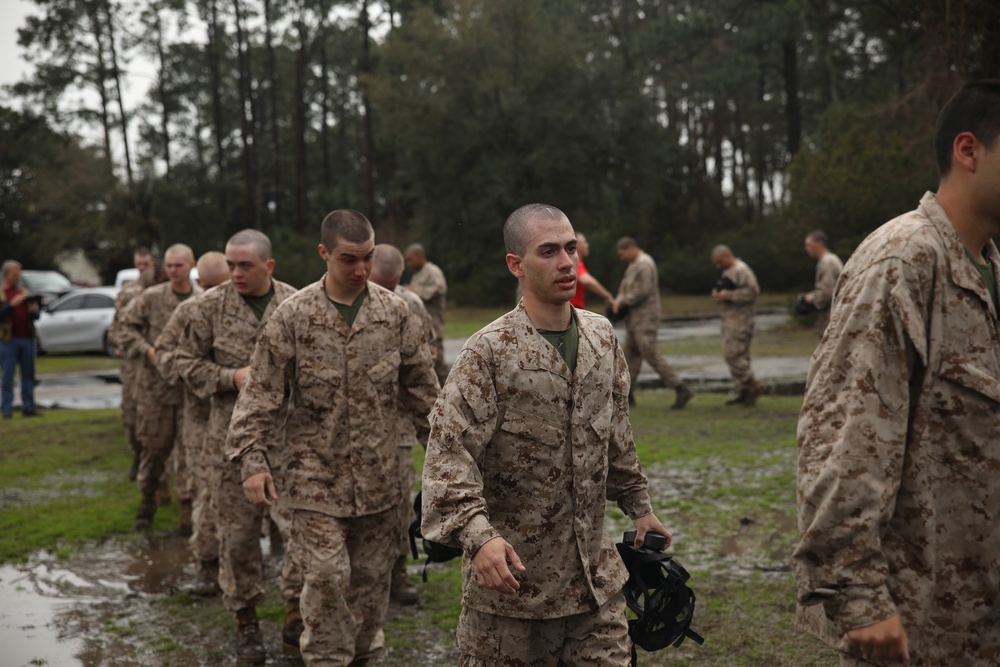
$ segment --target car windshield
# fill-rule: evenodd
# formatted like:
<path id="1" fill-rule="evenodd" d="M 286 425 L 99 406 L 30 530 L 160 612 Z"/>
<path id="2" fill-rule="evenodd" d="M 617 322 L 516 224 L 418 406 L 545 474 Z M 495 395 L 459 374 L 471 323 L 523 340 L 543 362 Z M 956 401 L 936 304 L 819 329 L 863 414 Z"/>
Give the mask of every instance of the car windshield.
<path id="1" fill-rule="evenodd" d="M 28 289 L 35 290 L 69 290 L 73 289 L 73 285 L 66 277 L 59 273 L 54 271 L 22 271 L 22 281 Z"/>

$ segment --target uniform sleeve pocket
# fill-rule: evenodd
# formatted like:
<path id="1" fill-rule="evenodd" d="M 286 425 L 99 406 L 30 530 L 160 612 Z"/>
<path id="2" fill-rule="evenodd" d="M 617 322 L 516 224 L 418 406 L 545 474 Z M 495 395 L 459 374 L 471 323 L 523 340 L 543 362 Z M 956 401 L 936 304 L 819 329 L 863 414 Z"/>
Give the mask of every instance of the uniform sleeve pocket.
<path id="1" fill-rule="evenodd" d="M 559 445 L 562 439 L 562 430 L 556 425 L 515 409 L 509 407 L 500 430 L 521 438 L 533 440 L 546 445 L 554 447 Z"/>

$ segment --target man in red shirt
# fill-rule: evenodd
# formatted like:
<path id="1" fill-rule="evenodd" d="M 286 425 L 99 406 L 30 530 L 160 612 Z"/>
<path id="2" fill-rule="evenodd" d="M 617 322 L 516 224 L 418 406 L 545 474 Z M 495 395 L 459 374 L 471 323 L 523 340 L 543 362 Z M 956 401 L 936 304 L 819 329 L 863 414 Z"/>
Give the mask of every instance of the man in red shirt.
<path id="1" fill-rule="evenodd" d="M 577 232 L 576 236 L 577 242 L 578 270 L 576 295 L 569 301 L 573 306 L 581 309 L 585 307 L 585 293 L 587 289 L 601 296 L 605 303 L 609 305 L 614 296 L 606 289 L 587 271 L 583 260 L 589 256 L 589 243 L 583 233 Z"/>
<path id="2" fill-rule="evenodd" d="M 39 308 L 37 301 L 28 301 L 28 291 L 20 286 L 21 265 L 13 260 L 7 260 L 1 266 L 3 285 L 0 295 L 0 367 L 2 371 L 2 390 L 0 394 L 0 410 L 4 419 L 13 417 L 13 388 L 15 369 L 19 364 L 21 371 L 21 387 L 22 415 L 27 416 L 38 416 L 34 400 L 35 364 L 35 333 L 33 320 L 38 318 Z"/>

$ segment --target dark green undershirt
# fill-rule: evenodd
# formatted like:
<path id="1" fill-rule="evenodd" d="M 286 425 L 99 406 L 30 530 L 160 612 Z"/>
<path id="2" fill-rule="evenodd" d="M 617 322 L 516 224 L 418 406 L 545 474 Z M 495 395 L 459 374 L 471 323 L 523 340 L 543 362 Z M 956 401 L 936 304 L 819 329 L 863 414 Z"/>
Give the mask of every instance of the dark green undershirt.
<path id="1" fill-rule="evenodd" d="M 352 304 L 348 305 L 341 304 L 327 297 L 336 308 L 340 314 L 347 323 L 349 327 L 353 326 L 354 321 L 368 293 L 367 287 L 365 287 Z"/>
<path id="2" fill-rule="evenodd" d="M 251 309 L 258 321 L 261 321 L 266 310 L 275 293 L 273 281 L 271 281 L 269 291 L 265 294 L 260 296 L 240 295 L 244 301 Z"/>
<path id="3" fill-rule="evenodd" d="M 544 337 L 555 348 L 572 372 L 575 372 L 579 343 L 579 332 L 576 321 L 575 316 L 572 316 L 570 325 L 566 330 L 558 332 L 538 329 L 538 333 Z"/>
<path id="4" fill-rule="evenodd" d="M 995 310 L 1000 311 L 1000 306 L 998 302 L 996 286 L 996 282 L 993 265 L 988 261 L 984 264 L 979 263 L 966 248 L 966 254 L 979 274 L 985 285 L 991 297 Z"/>
<path id="5" fill-rule="evenodd" d="M 192 296 L 194 292 L 192 288 L 192 290 L 184 294 L 182 294 L 172 290 L 175 296 L 178 300 L 178 302 L 183 302 Z"/>

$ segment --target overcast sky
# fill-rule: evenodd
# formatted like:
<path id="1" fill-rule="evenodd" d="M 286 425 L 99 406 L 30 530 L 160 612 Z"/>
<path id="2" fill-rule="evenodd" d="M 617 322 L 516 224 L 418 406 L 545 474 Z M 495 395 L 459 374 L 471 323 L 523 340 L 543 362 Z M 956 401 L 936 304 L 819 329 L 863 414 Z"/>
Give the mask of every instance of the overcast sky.
<path id="1" fill-rule="evenodd" d="M 25 0 L 0 0 L 0 84 L 8 84 L 18 82 L 28 70 L 28 65 L 23 60 L 20 48 L 17 44 L 17 29 L 23 26 L 26 17 L 35 5 Z"/>

